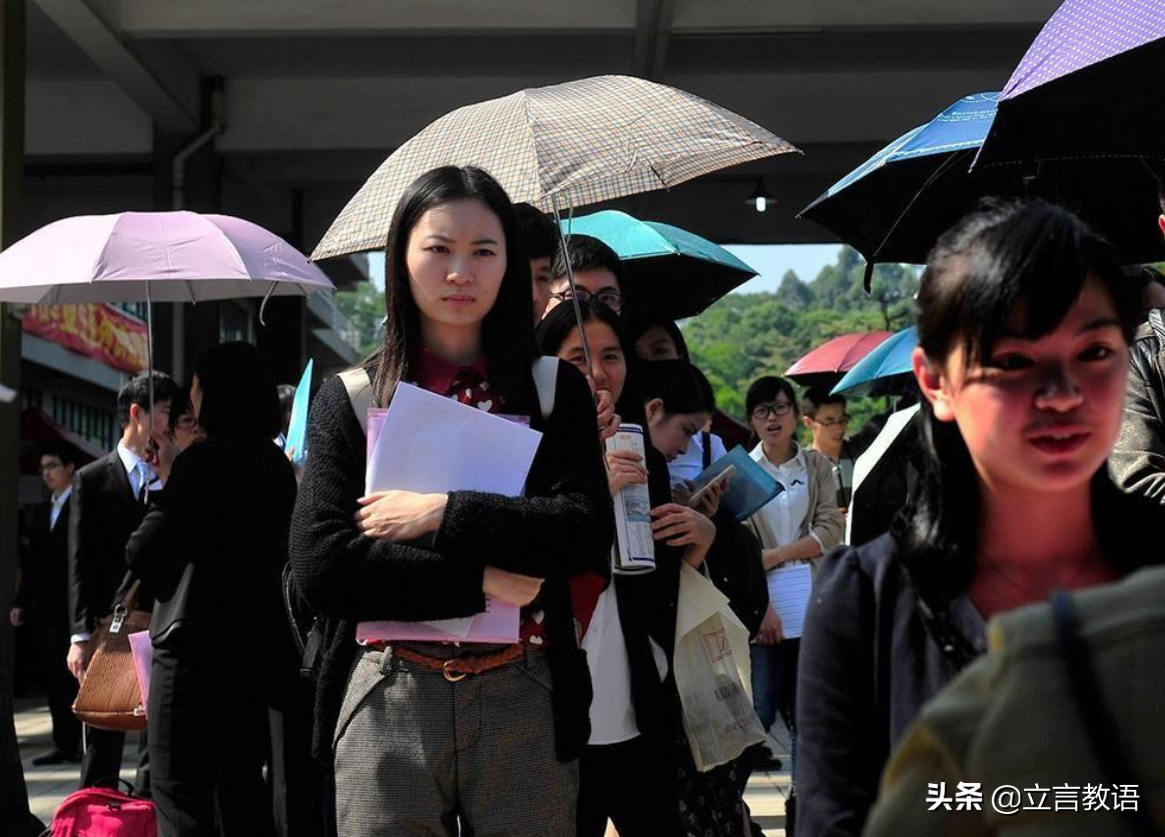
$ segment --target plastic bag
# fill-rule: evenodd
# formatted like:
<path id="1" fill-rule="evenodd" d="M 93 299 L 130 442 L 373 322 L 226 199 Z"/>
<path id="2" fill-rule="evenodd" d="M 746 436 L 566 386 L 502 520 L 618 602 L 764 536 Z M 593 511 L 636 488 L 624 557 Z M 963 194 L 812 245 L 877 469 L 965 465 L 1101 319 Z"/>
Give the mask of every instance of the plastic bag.
<path id="1" fill-rule="evenodd" d="M 747 630 L 731 610 L 727 598 L 704 576 L 685 562 L 681 564 L 675 647 L 673 662 L 674 674 L 683 710 L 683 724 L 697 768 L 703 772 L 733 760 L 747 747 L 765 740 L 766 735 L 753 707 L 751 692 L 751 671 Z"/>

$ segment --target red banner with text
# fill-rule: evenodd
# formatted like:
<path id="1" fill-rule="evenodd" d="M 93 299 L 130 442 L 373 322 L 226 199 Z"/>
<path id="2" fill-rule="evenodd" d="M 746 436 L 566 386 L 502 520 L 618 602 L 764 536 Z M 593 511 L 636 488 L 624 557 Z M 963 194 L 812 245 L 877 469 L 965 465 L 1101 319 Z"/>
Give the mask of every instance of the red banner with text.
<path id="1" fill-rule="evenodd" d="M 77 304 L 73 305 L 32 305 L 23 318 L 24 330 L 123 371 L 135 372 L 145 369 L 147 362 L 147 332 L 145 324 L 109 304 Z"/>

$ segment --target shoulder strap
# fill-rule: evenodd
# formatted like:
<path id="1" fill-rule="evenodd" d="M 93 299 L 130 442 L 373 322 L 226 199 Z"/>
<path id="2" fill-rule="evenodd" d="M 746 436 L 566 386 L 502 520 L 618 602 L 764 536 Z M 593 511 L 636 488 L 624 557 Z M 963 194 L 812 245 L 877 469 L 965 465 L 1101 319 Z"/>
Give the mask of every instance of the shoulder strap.
<path id="1" fill-rule="evenodd" d="M 341 372 L 339 376 L 345 387 L 353 410 L 363 432 L 367 435 L 367 424 L 368 410 L 373 404 L 372 383 L 366 370 L 361 365 Z"/>
<path id="2" fill-rule="evenodd" d="M 1105 697 L 1095 671 L 1090 664 L 1089 649 L 1079 631 L 1079 616 L 1073 596 L 1067 591 L 1060 590 L 1053 593 L 1050 603 L 1057 639 L 1070 685 L 1070 692 L 1081 723 L 1107 782 L 1121 784 L 1134 782 L 1135 778 L 1127 754 L 1121 746 L 1118 723 Z M 1161 833 L 1147 810 L 1138 807 L 1126 810 L 1131 816 L 1131 823 L 1139 837 L 1154 837 Z"/>
<path id="3" fill-rule="evenodd" d="M 712 464 L 711 435 L 707 430 L 701 431 L 702 453 L 702 466 L 705 470 Z"/>
<path id="4" fill-rule="evenodd" d="M 555 403 L 559 358 L 551 356 L 542 356 L 534 359 L 532 372 L 538 395 L 541 414 L 544 421 L 548 419 L 553 412 Z"/>
<path id="5" fill-rule="evenodd" d="M 367 435 L 367 420 L 368 410 L 373 404 L 372 384 L 367 371 L 359 366 L 342 371 L 339 376 L 345 387 L 353 410 L 362 430 Z M 548 419 L 554 410 L 559 359 L 552 356 L 543 356 L 535 359 L 532 369 L 534 381 L 538 394 L 540 410 L 544 421 Z"/>

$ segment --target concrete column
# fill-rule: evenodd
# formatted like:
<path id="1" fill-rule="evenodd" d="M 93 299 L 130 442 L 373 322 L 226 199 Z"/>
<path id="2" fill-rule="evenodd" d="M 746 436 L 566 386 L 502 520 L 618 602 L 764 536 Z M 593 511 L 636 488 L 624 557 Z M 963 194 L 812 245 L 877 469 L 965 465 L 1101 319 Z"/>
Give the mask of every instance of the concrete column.
<path id="1" fill-rule="evenodd" d="M 12 706 L 13 670 L 13 636 L 8 617 L 13 601 L 17 562 L 17 498 L 19 438 L 19 403 L 0 404 L 0 789 L 0 834 L 22 837 L 33 834 L 26 790 L 16 740 Z M 18 228 L 24 160 L 26 0 L 0 0 L 0 249 L 12 243 Z M 0 381 L 16 390 L 19 386 L 21 327 L 18 319 L 10 314 L 9 307 L 3 304 L 0 308 Z"/>

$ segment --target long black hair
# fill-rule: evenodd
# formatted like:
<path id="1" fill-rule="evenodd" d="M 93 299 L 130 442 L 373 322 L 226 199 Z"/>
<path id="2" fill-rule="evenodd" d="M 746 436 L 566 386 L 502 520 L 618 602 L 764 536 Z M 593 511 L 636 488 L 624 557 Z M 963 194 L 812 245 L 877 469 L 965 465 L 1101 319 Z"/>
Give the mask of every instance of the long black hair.
<path id="1" fill-rule="evenodd" d="M 505 237 L 506 268 L 496 301 L 484 319 L 482 334 L 483 352 L 489 363 L 490 384 L 499 392 L 503 402 L 513 408 L 525 404 L 530 394 L 533 352 L 532 323 L 533 315 L 530 267 L 521 230 L 517 223 L 513 206 L 503 188 L 481 168 L 446 166 L 424 173 L 411 184 L 397 204 L 386 245 L 385 305 L 387 316 L 382 347 L 374 354 L 373 388 L 379 404 L 384 405 L 398 382 L 411 379 L 422 346 L 419 311 L 411 292 L 407 262 L 407 250 L 412 231 L 427 211 L 454 201 L 470 199 L 479 201 L 498 217 Z"/>
<path id="2" fill-rule="evenodd" d="M 623 388 L 615 409 L 622 421 L 645 426 L 644 403 L 640 393 L 639 376 L 640 362 L 634 353 L 634 344 L 628 334 L 622 318 L 607 306 L 592 299 L 578 299 L 582 323 L 600 322 L 611 328 L 623 351 L 627 370 Z M 573 304 L 567 301 L 554 307 L 535 328 L 535 340 L 538 350 L 545 355 L 557 355 L 568 338 L 577 328 Z"/>
<path id="3" fill-rule="evenodd" d="M 662 327 L 672 340 L 681 359 L 691 362 L 690 353 L 682 331 L 674 320 L 656 312 L 634 311 L 625 315 L 628 331 L 634 345 L 650 328 L 657 326 Z"/>
<path id="4" fill-rule="evenodd" d="M 276 388 L 267 362 L 254 345 L 239 340 L 216 345 L 203 352 L 196 361 L 195 370 L 202 396 L 197 418 L 210 438 L 226 437 L 273 440 L 281 430 L 281 416 Z"/>
<path id="5" fill-rule="evenodd" d="M 937 241 L 922 275 L 916 308 L 919 344 L 931 362 L 945 363 L 957 345 L 962 347 L 967 365 L 989 356 L 997 340 L 1017 329 L 1026 339 L 1038 339 L 1056 329 L 1089 281 L 1097 281 L 1114 303 L 1125 339 L 1130 341 L 1137 327 L 1141 284 L 1125 277 L 1110 246 L 1069 211 L 1044 202 L 991 202 L 964 218 Z M 903 562 L 919 592 L 932 608 L 939 608 L 966 590 L 974 576 L 980 509 L 978 483 L 970 453 L 955 422 L 938 422 L 929 401 L 922 399 L 921 436 L 925 466 L 914 499 L 892 529 Z M 1134 565 L 1144 550 L 1127 548 L 1128 526 L 1146 510 L 1137 500 L 1120 494 L 1102 466 L 1093 481 L 1093 504 L 1098 536 L 1107 557 L 1120 569 Z"/>

